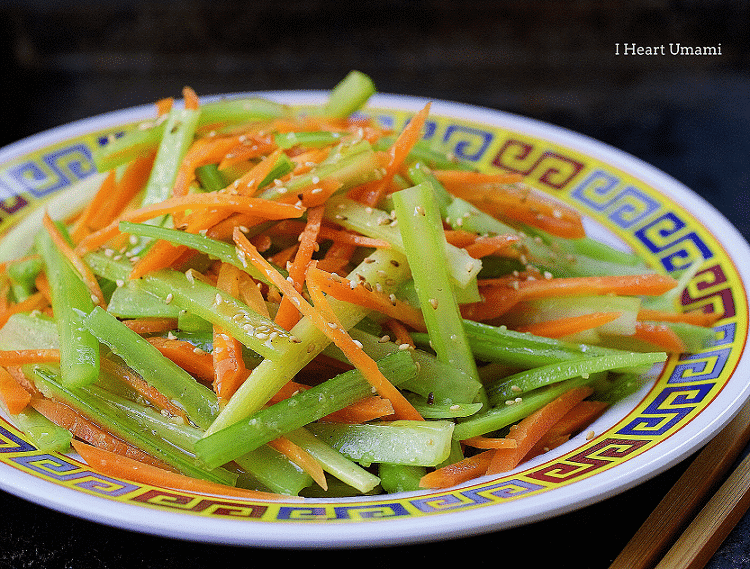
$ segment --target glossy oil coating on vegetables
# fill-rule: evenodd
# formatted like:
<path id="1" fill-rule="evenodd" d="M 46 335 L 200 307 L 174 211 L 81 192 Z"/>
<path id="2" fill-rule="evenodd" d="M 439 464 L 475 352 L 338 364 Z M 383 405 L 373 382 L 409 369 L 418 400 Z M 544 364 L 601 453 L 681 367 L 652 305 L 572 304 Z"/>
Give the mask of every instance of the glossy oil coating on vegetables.
<path id="1" fill-rule="evenodd" d="M 99 187 L 90 203 L 70 217 L 23 225 L 33 249 L 18 258 L 11 249 L 21 236 L 17 232 L 0 241 L 4 261 L 0 278 L 0 398 L 11 418 L 41 450 L 77 451 L 90 465 L 110 475 L 185 490 L 269 499 L 280 496 L 337 496 L 448 487 L 481 476 L 503 473 L 585 431 L 612 403 L 640 388 L 647 372 L 673 355 L 696 349 L 711 338 L 716 315 L 678 312 L 674 300 L 689 279 L 690 269 L 678 280 L 650 269 L 636 257 L 588 238 L 579 213 L 528 186 L 518 174 L 478 172 L 421 139 L 430 103 L 414 114 L 400 133 L 387 130 L 366 116 L 366 103 L 376 89 L 368 76 L 353 71 L 333 89 L 325 105 L 295 109 L 269 100 L 232 98 L 205 103 L 187 87 L 181 104 L 169 98 L 157 102 L 154 117 L 96 151 Z"/>

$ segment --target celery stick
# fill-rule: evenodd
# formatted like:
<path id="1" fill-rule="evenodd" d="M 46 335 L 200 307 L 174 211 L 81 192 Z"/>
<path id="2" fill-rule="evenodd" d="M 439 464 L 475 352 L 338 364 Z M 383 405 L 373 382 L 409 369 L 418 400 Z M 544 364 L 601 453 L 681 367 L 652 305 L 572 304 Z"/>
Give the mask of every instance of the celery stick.
<path id="1" fill-rule="evenodd" d="M 264 445 L 249 453 L 237 458 L 234 462 L 270 491 L 286 495 L 296 496 L 304 489 L 313 483 L 312 477 L 292 462 L 283 454 L 268 446 Z"/>
<path id="2" fill-rule="evenodd" d="M 173 108 L 170 112 L 166 121 L 150 176 L 146 184 L 145 193 L 142 200 L 142 207 L 162 202 L 169 197 L 180 165 L 192 141 L 201 111 L 182 108 Z"/>
<path id="3" fill-rule="evenodd" d="M 236 476 L 223 469 L 207 470 L 196 466 L 192 457 L 173 446 L 152 435 L 132 419 L 86 396 L 79 390 L 65 388 L 59 381 L 59 369 L 48 365 L 26 365 L 23 370 L 32 379 L 36 386 L 45 396 L 55 399 L 72 407 L 116 436 L 172 466 L 184 474 L 195 477 L 225 484 L 234 485 Z"/>
<path id="4" fill-rule="evenodd" d="M 300 132 L 283 132 L 274 134 L 274 141 L 278 147 L 285 149 L 289 149 L 299 145 L 306 147 L 313 148 L 323 147 L 338 143 L 342 137 L 341 133 L 326 131 L 302 131 Z"/>
<path id="5" fill-rule="evenodd" d="M 449 270 L 442 253 L 447 246 L 437 201 L 430 185 L 425 183 L 394 193 L 392 197 L 398 218 L 400 231 L 432 347 L 441 361 L 463 370 L 472 378 L 478 380 L 476 363 L 464 333 L 461 315 L 449 281 Z"/>
<path id="6" fill-rule="evenodd" d="M 285 434 L 288 439 L 305 450 L 319 462 L 324 470 L 343 482 L 362 493 L 367 493 L 373 490 L 380 482 L 379 478 L 347 458 L 304 428 L 301 428 Z"/>
<path id="7" fill-rule="evenodd" d="M 226 463 L 290 431 L 294 430 L 343 408 L 371 394 L 372 389 L 359 370 L 354 369 L 341 374 L 305 391 L 301 391 L 285 400 L 260 410 L 252 415 L 221 430 L 208 435 L 196 443 L 195 448 L 198 459 L 210 469 Z M 381 371 L 395 386 L 416 374 L 415 364 L 406 352 L 402 352 L 387 357 L 378 362 Z"/>
<path id="8" fill-rule="evenodd" d="M 31 257 L 9 263 L 6 270 L 8 276 L 12 283 L 20 285 L 31 291 L 35 289 L 35 280 L 43 266 L 43 262 L 41 258 L 37 257 Z"/>
<path id="9" fill-rule="evenodd" d="M 419 485 L 419 481 L 426 473 L 426 468 L 422 466 L 406 465 L 386 463 L 380 463 L 377 470 L 381 480 L 381 485 L 386 492 L 391 493 L 417 491 L 422 489 Z"/>
<path id="10" fill-rule="evenodd" d="M 95 307 L 90 291 L 73 267 L 54 245 L 47 231 L 40 231 L 35 241 L 44 262 L 52 296 L 52 305 L 60 340 L 60 359 L 63 383 L 68 387 L 79 386 L 93 383 L 99 375 L 99 342 L 84 326 L 83 317 Z"/>
<path id="11" fill-rule="evenodd" d="M 128 261 L 122 260 L 115 260 L 112 255 L 108 255 L 103 252 L 95 251 L 85 255 L 84 260 L 94 274 L 100 277 L 105 278 L 118 284 L 123 284 L 128 280 L 132 267 Z"/>
<path id="12" fill-rule="evenodd" d="M 38 450 L 48 452 L 59 452 L 64 453 L 70 451 L 70 443 L 72 439 L 72 434 L 66 429 L 57 425 L 31 407 L 28 407 L 17 415 L 12 415 L 11 419 L 27 436 Z"/>
<path id="13" fill-rule="evenodd" d="M 165 269 L 148 274 L 142 278 L 143 287 L 163 299 L 171 298 L 171 302 L 185 310 L 213 324 L 221 327 L 250 349 L 266 358 L 277 359 L 284 357 L 297 343 L 296 337 L 277 325 L 270 319 L 254 311 L 239 300 L 196 277 L 170 269 Z"/>
<path id="14" fill-rule="evenodd" d="M 423 162 L 417 162 L 409 167 L 408 172 L 409 177 L 414 185 L 427 184 L 431 187 L 434 195 L 434 199 L 439 209 L 441 218 L 448 218 L 448 207 L 454 198 L 435 177 L 429 170 Z"/>
<path id="15" fill-rule="evenodd" d="M 464 418 L 472 415 L 480 411 L 485 406 L 481 403 L 450 403 L 440 402 L 436 403 L 424 397 L 414 394 L 408 394 L 407 399 L 424 418 L 429 419 L 439 419 Z"/>
<path id="16" fill-rule="evenodd" d="M 85 318 L 84 323 L 88 330 L 120 357 L 146 381 L 183 408 L 188 416 L 198 427 L 207 428 L 219 412 L 218 400 L 214 392 L 196 381 L 192 376 L 163 355 L 145 339 L 130 329 L 98 306 Z"/>
<path id="17" fill-rule="evenodd" d="M 426 398 L 431 396 L 434 402 L 448 405 L 473 402 L 481 389 L 481 383 L 471 377 L 463 371 L 438 360 L 434 355 L 418 349 L 409 352 L 417 365 L 417 373 L 414 378 L 403 383 L 401 388 L 421 395 Z M 365 352 L 374 359 L 378 360 L 389 354 L 397 353 L 400 349 L 398 345 L 382 337 L 378 337 L 359 329 L 351 329 L 350 336 L 361 343 Z M 345 357 L 337 347 L 332 345 L 325 349 L 326 354 L 345 361 Z"/>
<path id="18" fill-rule="evenodd" d="M 146 290 L 140 280 L 128 281 L 122 286 L 117 287 L 113 293 L 107 306 L 107 312 L 119 318 L 140 318 L 144 317 L 159 318 L 177 318 L 181 309 L 178 306 L 166 303 L 161 299 Z"/>
<path id="19" fill-rule="evenodd" d="M 396 223 L 389 213 L 373 208 L 365 206 L 343 196 L 334 195 L 326 203 L 326 218 L 344 227 L 361 233 L 369 237 L 386 240 L 390 243 L 393 249 L 405 255 L 404 243 Z M 459 287 L 465 287 L 474 279 L 481 269 L 482 265 L 480 260 L 472 258 L 465 250 L 446 243 L 444 250 L 451 277 Z"/>
<path id="20" fill-rule="evenodd" d="M 355 70 L 348 73 L 346 77 L 335 86 L 331 92 L 327 101 L 322 110 L 322 114 L 335 118 L 345 118 L 360 109 L 375 92 L 375 86 L 371 78 L 361 72 Z"/>
<path id="21" fill-rule="evenodd" d="M 308 318 L 302 318 L 290 332 L 299 340 L 299 344 L 293 344 L 285 353 L 284 357 L 275 360 L 266 359 L 255 368 L 252 373 L 236 392 L 207 431 L 208 436 L 250 415 L 262 407 L 274 394 L 327 346 L 330 342 L 326 335 L 314 326 Z M 395 251 L 382 249 L 375 251 L 367 258 L 351 273 L 350 278 L 361 279 L 368 282 L 375 288 L 381 287 L 386 294 L 393 292 L 408 275 L 408 266 L 404 257 Z M 367 309 L 331 298 L 329 303 L 345 329 L 349 330 L 369 313 Z"/>
<path id="22" fill-rule="evenodd" d="M 546 386 L 525 394 L 520 400 L 508 405 L 503 404 L 483 411 L 457 424 L 454 429 L 453 436 L 455 440 L 461 440 L 490 433 L 512 424 L 516 423 L 542 407 L 570 389 L 586 384 L 589 380 L 579 377 Z"/>
<path id="23" fill-rule="evenodd" d="M 0 350 L 33 349 L 59 349 L 59 337 L 55 321 L 45 316 L 25 313 L 17 313 L 10 316 L 7 322 L 0 330 Z"/>
<path id="24" fill-rule="evenodd" d="M 632 352 L 621 354 L 614 354 L 552 364 L 517 373 L 490 383 L 485 386 L 491 405 L 496 406 L 504 403 L 537 388 L 576 377 L 586 377 L 601 372 L 611 370 L 618 371 L 624 368 L 647 366 L 651 367 L 655 363 L 665 362 L 667 354 L 663 352 L 642 353 Z"/>
<path id="25" fill-rule="evenodd" d="M 232 97 L 203 103 L 200 108 L 200 116 L 198 120 L 198 126 L 204 126 L 219 123 L 240 123 L 279 118 L 290 115 L 290 110 L 288 106 L 268 99 L 257 97 Z"/>
<path id="26" fill-rule="evenodd" d="M 222 174 L 218 169 L 217 164 L 208 164 L 196 168 L 195 174 L 203 190 L 208 192 L 221 190 L 228 185 Z"/>
<path id="27" fill-rule="evenodd" d="M 447 458 L 450 452 L 454 424 L 449 421 L 418 421 L 400 420 L 386 423 L 350 424 L 314 423 L 307 427 L 311 432 L 325 441 L 347 457 L 365 466 L 375 463 L 387 463 L 420 466 L 435 466 Z"/>

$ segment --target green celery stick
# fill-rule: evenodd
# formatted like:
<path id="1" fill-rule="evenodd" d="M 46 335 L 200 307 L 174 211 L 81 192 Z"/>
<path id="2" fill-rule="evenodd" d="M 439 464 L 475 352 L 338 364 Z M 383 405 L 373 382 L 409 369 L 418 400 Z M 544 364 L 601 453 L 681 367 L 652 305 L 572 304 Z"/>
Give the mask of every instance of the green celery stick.
<path id="1" fill-rule="evenodd" d="M 312 477 L 292 462 L 283 454 L 267 445 L 263 445 L 255 450 L 237 458 L 234 462 L 251 475 L 251 477 L 270 491 L 286 495 L 297 496 L 304 489 L 313 484 Z"/>
<path id="2" fill-rule="evenodd" d="M 172 466 L 182 473 L 191 476 L 224 484 L 234 485 L 237 476 L 223 469 L 207 470 L 196 465 L 192 456 L 183 452 L 144 429 L 131 418 L 118 411 L 114 411 L 108 406 L 102 405 L 92 398 L 84 396 L 83 391 L 65 388 L 59 381 L 59 368 L 48 365 L 25 365 L 23 370 L 33 381 L 37 388 L 46 396 L 57 400 L 73 408 L 121 439 L 139 448 L 156 458 Z"/>
<path id="3" fill-rule="evenodd" d="M 70 451 L 70 443 L 72 439 L 72 434 L 66 429 L 57 425 L 31 407 L 27 407 L 21 413 L 11 416 L 11 420 L 23 431 L 38 450 L 48 452 L 59 452 L 64 453 Z"/>
<path id="4" fill-rule="evenodd" d="M 386 463 L 381 463 L 378 467 L 378 473 L 381 480 L 381 485 L 385 491 L 389 493 L 408 492 L 422 490 L 419 485 L 419 481 L 426 473 L 426 467 L 422 466 L 406 465 Z"/>
<path id="5" fill-rule="evenodd" d="M 451 421 L 418 421 L 400 420 L 386 423 L 353 424 L 313 423 L 307 427 L 312 433 L 321 438 L 345 456 L 365 466 L 375 463 L 388 463 L 418 466 L 436 466 L 449 456 L 454 425 Z"/>
<path id="6" fill-rule="evenodd" d="M 341 374 L 305 391 L 301 391 L 285 400 L 260 410 L 252 415 L 229 426 L 206 436 L 196 443 L 195 448 L 197 458 L 210 469 L 226 463 L 290 431 L 297 429 L 345 407 L 371 394 L 372 389 L 359 370 L 354 369 Z M 408 379 L 416 374 L 416 366 L 408 354 L 403 352 L 386 357 L 377 363 L 385 376 L 395 385 Z"/>
<path id="7" fill-rule="evenodd" d="M 331 92 L 327 101 L 322 110 L 322 114 L 335 118 L 345 118 L 363 107 L 367 101 L 375 92 L 375 86 L 371 78 L 361 72 L 355 70 L 348 73 L 346 77 L 335 86 Z"/>
<path id="8" fill-rule="evenodd" d="M 263 360 L 236 392 L 207 431 L 208 436 L 252 414 L 262 407 L 274 394 L 331 343 L 328 337 L 311 323 L 310 318 L 302 318 L 291 331 L 292 335 L 299 340 L 299 344 L 293 344 L 285 353 L 284 358 Z M 381 287 L 386 294 L 393 292 L 408 277 L 408 266 L 404 257 L 396 252 L 388 249 L 381 249 L 375 251 L 354 269 L 350 277 L 360 278 L 368 282 L 375 288 Z M 351 329 L 369 313 L 368 309 L 330 298 L 329 303 L 345 329 Z"/>
<path id="9" fill-rule="evenodd" d="M 285 149 L 289 149 L 299 145 L 312 148 L 323 147 L 338 143 L 342 137 L 341 133 L 326 131 L 303 131 L 301 132 L 288 132 L 276 133 L 274 136 L 274 141 L 278 147 Z"/>
<path id="10" fill-rule="evenodd" d="M 461 315 L 449 279 L 449 270 L 442 253 L 447 246 L 438 204 L 431 186 L 426 183 L 396 192 L 392 196 L 398 219 L 401 234 L 431 345 L 440 360 L 463 371 L 478 382 L 478 374 L 475 360 L 465 336 Z"/>
<path id="11" fill-rule="evenodd" d="M 183 408 L 188 416 L 198 427 L 205 428 L 212 423 L 219 410 L 218 399 L 213 391 L 199 383 L 189 374 L 163 355 L 145 339 L 130 329 L 98 306 L 85 318 L 84 323 L 88 330 L 142 376 L 144 380 Z"/>
<path id="12" fill-rule="evenodd" d="M 663 352 L 642 353 L 633 352 L 621 354 L 614 354 L 569 361 L 542 366 L 514 374 L 500 380 L 492 382 L 485 386 L 491 405 L 497 406 L 540 387 L 576 377 L 582 377 L 586 378 L 597 373 L 611 370 L 615 371 L 636 367 L 646 366 L 650 367 L 655 363 L 664 362 L 667 358 L 667 354 Z"/>
<path id="13" fill-rule="evenodd" d="M 25 313 L 17 313 L 10 316 L 6 323 L 0 330 L 0 349 L 5 350 L 32 349 L 58 349 L 60 339 L 55 321 L 45 316 Z"/>
<path id="14" fill-rule="evenodd" d="M 578 377 L 561 382 L 552 384 L 527 393 L 518 402 L 514 399 L 512 404 L 501 404 L 476 414 L 456 424 L 453 435 L 454 439 L 461 440 L 486 434 L 503 428 L 509 425 L 516 423 L 542 407 L 570 389 L 584 385 L 590 382 L 595 378 L 585 379 Z"/>
<path id="15" fill-rule="evenodd" d="M 70 387 L 92 384 L 99 375 L 99 342 L 84 326 L 83 317 L 95 307 L 90 291 L 73 267 L 54 245 L 47 231 L 41 231 L 35 240 L 36 246 L 44 261 L 52 297 L 52 305 L 60 338 L 60 358 L 63 384 Z"/>
<path id="16" fill-rule="evenodd" d="M 362 493 L 371 492 L 380 482 L 379 478 L 347 458 L 304 428 L 300 428 L 285 435 L 289 440 L 302 448 L 317 460 L 323 469 L 351 487 Z"/>
<path id="17" fill-rule="evenodd" d="M 177 318 L 181 309 L 175 305 L 166 303 L 161 299 L 147 291 L 140 280 L 125 282 L 123 286 L 117 287 L 114 291 L 107 306 L 107 312 L 119 318 L 140 318 L 144 317 L 161 318 Z"/>
<path id="18" fill-rule="evenodd" d="M 462 418 L 470 416 L 480 411 L 484 405 L 481 403 L 448 403 L 440 402 L 436 403 L 416 394 L 410 394 L 406 396 L 409 401 L 422 416 L 427 419 L 439 419 Z"/>
<path id="19" fill-rule="evenodd" d="M 200 166 L 195 170 L 196 177 L 199 182 L 202 189 L 207 192 L 220 190 L 228 185 L 221 172 L 219 172 L 217 164 L 209 164 Z"/>

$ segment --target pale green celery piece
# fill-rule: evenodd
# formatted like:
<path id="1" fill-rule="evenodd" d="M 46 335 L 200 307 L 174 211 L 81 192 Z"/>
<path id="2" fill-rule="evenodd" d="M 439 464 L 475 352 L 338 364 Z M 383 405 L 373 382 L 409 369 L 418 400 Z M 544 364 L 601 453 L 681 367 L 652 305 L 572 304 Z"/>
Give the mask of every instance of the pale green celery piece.
<path id="1" fill-rule="evenodd" d="M 213 324 L 210 322 L 192 313 L 185 310 L 180 310 L 178 316 L 178 328 L 183 331 L 189 333 L 198 334 L 200 333 L 205 334 L 213 331 Z"/>
<path id="2" fill-rule="evenodd" d="M 468 417 L 480 411 L 485 406 L 481 403 L 457 403 L 431 402 L 425 397 L 415 394 L 408 394 L 407 399 L 425 419 L 442 419 L 463 418 Z"/>
<path id="3" fill-rule="evenodd" d="M 199 167 L 195 170 L 196 177 L 200 184 L 202 191 L 209 192 L 221 190 L 228 185 L 222 174 L 218 169 L 217 164 L 208 164 Z"/>
<path id="4" fill-rule="evenodd" d="M 290 108 L 286 105 L 260 97 L 232 97 L 203 103 L 200 108 L 199 127 L 219 123 L 238 123 L 280 118 L 290 115 Z"/>
<path id="5" fill-rule="evenodd" d="M 11 416 L 11 420 L 23 431 L 38 450 L 48 452 L 59 452 L 64 453 L 70 451 L 70 443 L 72 439 L 72 434 L 66 429 L 57 425 L 31 407 L 28 407 L 19 414 Z"/>
<path id="6" fill-rule="evenodd" d="M 17 313 L 10 316 L 7 322 L 0 330 L 0 349 L 5 350 L 34 349 L 59 349 L 59 337 L 56 324 L 53 320 L 45 316 L 25 313 Z"/>
<path id="7" fill-rule="evenodd" d="M 163 299 L 171 298 L 170 302 L 191 313 L 213 324 L 221 327 L 246 346 L 267 359 L 281 359 L 294 352 L 297 345 L 294 332 L 290 333 L 277 325 L 270 319 L 256 312 L 234 297 L 201 280 L 199 276 L 193 276 L 175 270 L 163 269 L 146 275 L 141 278 L 144 288 Z"/>
<path id="8" fill-rule="evenodd" d="M 450 405 L 457 403 L 469 403 L 475 400 L 481 389 L 481 383 L 471 377 L 463 371 L 438 360 L 435 356 L 422 350 L 417 349 L 408 351 L 417 365 L 417 374 L 415 378 L 407 381 L 399 386 L 404 389 L 416 393 L 426 398 L 431 396 L 434 402 Z M 353 329 L 349 331 L 353 339 L 361 342 L 364 351 L 375 360 L 379 360 L 388 355 L 399 352 L 399 346 L 395 343 L 373 335 L 365 331 L 357 329 Z M 332 345 L 325 349 L 326 354 L 339 359 L 345 360 L 343 353 Z"/>
<path id="9" fill-rule="evenodd" d="M 445 220 L 448 216 L 448 207 L 454 198 L 435 177 L 424 163 L 417 162 L 409 167 L 408 172 L 409 177 L 413 183 L 413 185 L 417 185 L 427 183 L 432 189 L 435 202 L 439 209 L 441 218 Z"/>
<path id="10" fill-rule="evenodd" d="M 200 115 L 200 109 L 196 110 L 175 107 L 170 112 L 166 121 L 150 176 L 147 182 L 141 206 L 146 206 L 162 202 L 169 197 L 180 165 L 193 139 Z"/>
<path id="11" fill-rule="evenodd" d="M 478 381 L 478 374 L 475 360 L 464 332 L 463 321 L 449 278 L 449 269 L 444 258 L 435 252 L 442 252 L 447 246 L 438 204 L 431 186 L 427 182 L 395 193 L 393 199 L 399 222 L 400 230 L 431 345 L 440 360 L 463 371 L 473 379 Z"/>
<path id="12" fill-rule="evenodd" d="M 28 258 L 9 263 L 6 269 L 7 275 L 10 279 L 12 283 L 20 285 L 29 290 L 35 289 L 35 280 L 42 268 L 43 264 L 42 260 L 36 256 Z"/>
<path id="13" fill-rule="evenodd" d="M 116 260 L 111 256 L 109 256 L 103 252 L 95 251 L 85 255 L 84 260 L 95 275 L 102 277 L 117 283 L 119 285 L 123 284 L 128 280 L 132 267 L 128 261 L 120 260 Z"/>
<path id="14" fill-rule="evenodd" d="M 573 297 L 538 299 L 527 301 L 523 304 L 529 307 L 529 311 L 524 311 L 523 324 L 530 324 L 568 317 L 581 316 L 597 312 L 619 312 L 620 316 L 614 320 L 596 328 L 597 331 L 606 334 L 631 335 L 635 334 L 638 312 L 641 306 L 641 301 L 640 297 L 620 296 L 577 296 Z"/>
<path id="15" fill-rule="evenodd" d="M 286 495 L 297 496 L 304 489 L 313 484 L 313 478 L 277 450 L 265 445 L 234 460 L 236 463 L 270 491 Z"/>
<path id="16" fill-rule="evenodd" d="M 572 388 L 584 385 L 594 380 L 594 378 L 586 379 L 577 377 L 562 382 L 549 385 L 525 394 L 518 403 L 514 400 L 513 404 L 502 404 L 480 412 L 455 425 L 453 435 L 454 439 L 461 440 L 487 434 L 518 422 Z"/>
<path id="17" fill-rule="evenodd" d="M 338 143 L 342 137 L 341 133 L 326 131 L 303 131 L 299 132 L 283 132 L 274 134 L 274 141 L 278 147 L 285 149 L 289 149 L 299 145 L 310 148 L 323 147 Z"/>
<path id="18" fill-rule="evenodd" d="M 196 465 L 192 455 L 188 454 L 144 429 L 133 419 L 122 413 L 89 397 L 85 397 L 80 389 L 68 389 L 59 382 L 59 367 L 39 364 L 23 366 L 24 372 L 31 378 L 38 389 L 46 396 L 57 400 L 73 408 L 119 438 L 141 449 L 156 458 L 174 467 L 181 473 L 198 478 L 231 485 L 235 484 L 237 476 L 224 469 L 216 469 L 209 471 Z"/>
<path id="19" fill-rule="evenodd" d="M 382 463 L 378 465 L 378 471 L 383 489 L 388 493 L 407 492 L 422 490 L 419 484 L 420 479 L 426 474 L 426 467 L 422 466 L 405 465 L 386 463 Z"/>
<path id="20" fill-rule="evenodd" d="M 380 479 L 354 462 L 347 458 L 304 428 L 286 433 L 285 437 L 305 450 L 319 462 L 324 470 L 349 486 L 364 494 L 370 492 L 378 486 Z"/>
<path id="21" fill-rule="evenodd" d="M 683 270 L 678 279 L 677 285 L 670 290 L 661 295 L 647 297 L 643 299 L 643 307 L 651 309 L 669 311 L 678 311 L 680 297 L 684 291 L 703 265 L 702 261 L 695 261 Z"/>
<path id="22" fill-rule="evenodd" d="M 372 238 L 382 239 L 389 242 L 392 248 L 400 253 L 405 254 L 404 242 L 398 228 L 390 213 L 363 205 L 342 195 L 333 195 L 327 202 L 325 214 L 326 218 L 348 229 L 354 230 Z M 451 277 L 459 287 L 466 287 L 478 275 L 482 265 L 481 260 L 472 258 L 465 250 L 446 243 L 444 250 Z"/>
<path id="23" fill-rule="evenodd" d="M 107 311 L 119 318 L 140 318 L 144 317 L 161 318 L 178 318 L 181 309 L 175 305 L 166 303 L 161 299 L 147 291 L 139 280 L 125 282 L 123 286 L 117 287 L 114 291 L 107 306 Z"/>
<path id="24" fill-rule="evenodd" d="M 147 382 L 184 409 L 189 418 L 199 427 L 206 428 L 218 414 L 219 408 L 217 396 L 213 391 L 196 381 L 191 375 L 164 356 L 145 339 L 98 306 L 85 318 L 84 323 L 88 330 L 120 357 Z"/>
<path id="25" fill-rule="evenodd" d="M 52 305 L 60 341 L 60 357 L 62 382 L 69 387 L 77 387 L 93 383 L 97 379 L 99 372 L 99 342 L 86 328 L 83 322 L 84 318 L 95 306 L 90 291 L 77 272 L 53 243 L 47 231 L 40 231 L 35 240 L 37 249 L 43 258 L 52 298 Z"/>
<path id="26" fill-rule="evenodd" d="M 331 343 L 327 336 L 311 323 L 309 318 L 303 317 L 290 332 L 299 342 L 290 346 L 284 353 L 284 357 L 276 359 L 266 359 L 257 366 L 252 373 L 236 392 L 207 431 L 209 435 L 251 415 L 259 409 L 306 365 Z M 386 294 L 393 292 L 409 275 L 408 266 L 404 257 L 398 253 L 389 249 L 381 249 L 375 251 L 357 267 L 349 276 L 356 279 L 362 278 L 367 281 L 374 287 L 381 287 Z M 349 303 L 330 298 L 329 303 L 345 329 L 349 330 L 368 314 L 369 310 Z"/>
<path id="27" fill-rule="evenodd" d="M 376 90 L 372 79 L 364 73 L 355 70 L 348 73 L 346 77 L 333 88 L 326 103 L 321 110 L 322 114 L 335 118 L 345 118 L 363 107 Z"/>
<path id="28" fill-rule="evenodd" d="M 345 456 L 365 466 L 375 463 L 387 463 L 420 466 L 435 466 L 449 457 L 454 423 L 450 421 L 418 421 L 400 420 L 391 422 L 359 424 L 314 423 L 307 427 L 312 433 L 321 438 Z"/>

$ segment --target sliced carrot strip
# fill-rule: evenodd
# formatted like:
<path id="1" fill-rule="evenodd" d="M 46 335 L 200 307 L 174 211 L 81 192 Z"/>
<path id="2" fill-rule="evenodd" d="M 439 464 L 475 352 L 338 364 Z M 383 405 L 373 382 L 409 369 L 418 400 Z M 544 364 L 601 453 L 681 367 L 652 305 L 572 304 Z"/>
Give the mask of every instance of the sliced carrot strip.
<path id="1" fill-rule="evenodd" d="M 136 460 L 73 440 L 73 447 L 90 466 L 105 474 L 115 477 L 155 486 L 208 494 L 217 494 L 252 499 L 272 500 L 289 497 L 271 493 L 245 489 L 225 485 L 190 477 L 148 464 L 144 464 Z"/>
<path id="2" fill-rule="evenodd" d="M 55 349 L 24 349 L 19 350 L 6 350 L 0 351 L 0 366 L 4 366 L 23 365 L 31 363 L 42 363 L 59 362 L 60 356 L 59 350 Z"/>
<path id="3" fill-rule="evenodd" d="M 670 328 L 664 324 L 658 324 L 654 323 L 637 321 L 635 333 L 633 337 L 658 347 L 668 352 L 680 354 L 686 352 L 686 346 L 680 337 Z"/>
<path id="4" fill-rule="evenodd" d="M 177 319 L 171 318 L 140 318 L 136 319 L 123 320 L 123 323 L 129 328 L 139 334 L 148 334 L 166 332 L 177 329 Z"/>
<path id="5" fill-rule="evenodd" d="M 213 357 L 209 354 L 198 348 L 189 342 L 181 340 L 157 337 L 148 338 L 149 343 L 158 349 L 162 354 L 192 375 L 205 381 L 213 381 L 214 377 L 213 361 Z"/>
<path id="6" fill-rule="evenodd" d="M 11 415 L 16 415 L 25 409 L 31 400 L 31 393 L 24 388 L 5 367 L 0 367 L 0 396 L 4 402 L 6 407 Z"/>
<path id="7" fill-rule="evenodd" d="M 601 415 L 608 406 L 606 402 L 585 400 L 579 403 L 569 411 L 556 423 L 552 426 L 549 430 L 529 452 L 525 458 L 528 459 L 548 451 L 569 439 L 571 435 L 583 429 Z"/>
<path id="8" fill-rule="evenodd" d="M 443 467 L 437 469 L 432 472 L 428 473 L 421 478 L 419 483 L 420 487 L 438 489 L 454 486 L 481 476 L 485 474 L 491 462 L 492 458 L 497 451 L 496 449 L 491 449 Z"/>
<path id="9" fill-rule="evenodd" d="M 523 181 L 523 177 L 519 174 L 506 172 L 500 173 L 486 173 L 463 170 L 442 170 L 436 169 L 431 172 L 443 185 L 450 186 L 457 184 L 467 184 L 471 185 L 484 184 L 508 184 L 517 183 Z"/>
<path id="10" fill-rule="evenodd" d="M 311 475 L 314 481 L 322 488 L 326 491 L 328 487 L 324 472 L 319 462 L 306 451 L 285 437 L 280 437 L 269 442 L 268 445 L 282 453 L 306 472 Z"/>
<path id="11" fill-rule="evenodd" d="M 641 321 L 674 322 L 682 322 L 699 326 L 708 327 L 712 326 L 724 316 L 720 313 L 710 313 L 697 310 L 680 313 L 676 313 L 652 309 L 642 308 L 638 311 L 637 319 Z"/>
<path id="12" fill-rule="evenodd" d="M 512 449 L 517 448 L 517 441 L 514 439 L 499 437 L 493 437 L 477 436 L 462 440 L 461 443 L 474 448 L 485 449 L 500 449 L 498 448 Z"/>
<path id="13" fill-rule="evenodd" d="M 390 401 L 382 397 L 373 395 L 360 400 L 340 410 L 325 416 L 322 420 L 329 422 L 336 422 L 354 424 L 358 424 L 389 416 L 393 414 L 394 410 Z"/>
<path id="14" fill-rule="evenodd" d="M 213 359 L 214 375 L 213 387 L 219 398 L 227 401 L 248 376 L 250 372 L 246 368 L 242 355 L 242 344 L 219 326 L 213 326 L 213 350 L 212 355 Z M 225 263 L 221 263 L 217 283 L 217 288 L 237 298 L 239 294 L 240 270 L 232 265 Z"/>
<path id="15" fill-rule="evenodd" d="M 528 332 L 535 335 L 553 338 L 559 338 L 579 333 L 584 331 L 593 329 L 608 323 L 620 317 L 622 313 L 618 312 L 595 312 L 593 313 L 568 317 L 521 326 L 515 327 L 516 331 L 523 332 Z"/>

